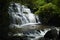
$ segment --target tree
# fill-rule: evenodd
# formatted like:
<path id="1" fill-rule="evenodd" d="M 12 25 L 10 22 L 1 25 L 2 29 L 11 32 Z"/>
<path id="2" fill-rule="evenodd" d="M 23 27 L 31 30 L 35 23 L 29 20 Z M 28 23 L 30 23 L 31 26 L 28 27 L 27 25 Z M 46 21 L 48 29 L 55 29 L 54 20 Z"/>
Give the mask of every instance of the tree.
<path id="1" fill-rule="evenodd" d="M 49 4 L 46 4 L 42 6 L 41 5 L 39 9 L 36 13 L 35 11 L 35 14 L 38 14 L 41 22 L 43 23 L 41 24 L 47 25 L 58 26 L 60 22 L 59 19 L 60 21 L 60 15 L 59 8 L 55 5 L 51 3 L 47 3 Z"/>

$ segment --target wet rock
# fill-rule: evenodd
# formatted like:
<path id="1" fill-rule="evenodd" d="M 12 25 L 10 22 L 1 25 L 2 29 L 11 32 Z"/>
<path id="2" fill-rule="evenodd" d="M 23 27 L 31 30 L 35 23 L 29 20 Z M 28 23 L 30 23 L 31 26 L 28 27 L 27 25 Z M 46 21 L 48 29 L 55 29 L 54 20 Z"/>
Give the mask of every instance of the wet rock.
<path id="1" fill-rule="evenodd" d="M 37 31 L 41 33 L 40 30 L 37 30 Z"/>
<path id="2" fill-rule="evenodd" d="M 44 35 L 45 40 L 56 40 L 58 35 L 57 32 L 57 30 L 55 29 L 53 29 L 49 31 Z"/>
<path id="3" fill-rule="evenodd" d="M 9 38 L 8 40 L 28 40 L 27 36 L 25 35 L 23 36 L 14 36 Z"/>
<path id="4" fill-rule="evenodd" d="M 60 40 L 60 31 L 59 29 L 59 34 L 57 40 Z"/>
<path id="5" fill-rule="evenodd" d="M 44 39 L 46 38 L 42 37 L 37 40 L 46 40 Z"/>

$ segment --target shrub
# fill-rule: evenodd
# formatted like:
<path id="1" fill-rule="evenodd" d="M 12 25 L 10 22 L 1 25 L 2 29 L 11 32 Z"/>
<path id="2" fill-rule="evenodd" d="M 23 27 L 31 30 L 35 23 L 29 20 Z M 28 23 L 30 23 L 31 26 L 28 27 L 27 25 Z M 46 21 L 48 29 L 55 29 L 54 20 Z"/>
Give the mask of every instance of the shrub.
<path id="1" fill-rule="evenodd" d="M 60 21 L 59 22 L 60 18 L 60 14 L 59 10 L 57 6 L 52 4 L 53 3 L 50 3 L 46 4 L 40 7 L 38 11 L 34 13 L 38 15 L 40 20 L 42 23 L 42 24 L 49 25 L 59 25 Z"/>

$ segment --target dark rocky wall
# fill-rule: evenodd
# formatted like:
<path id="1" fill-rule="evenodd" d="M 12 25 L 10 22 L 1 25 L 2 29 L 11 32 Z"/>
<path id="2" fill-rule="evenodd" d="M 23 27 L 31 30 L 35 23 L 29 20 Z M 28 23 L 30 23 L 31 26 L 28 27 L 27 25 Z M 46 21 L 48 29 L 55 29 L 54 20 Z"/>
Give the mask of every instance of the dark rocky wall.
<path id="1" fill-rule="evenodd" d="M 6 1 L 0 0 L 0 38 L 5 37 L 6 37 L 9 30 L 9 26 L 10 22 L 8 21 L 10 21 L 8 11 L 8 2 L 5 0 Z"/>

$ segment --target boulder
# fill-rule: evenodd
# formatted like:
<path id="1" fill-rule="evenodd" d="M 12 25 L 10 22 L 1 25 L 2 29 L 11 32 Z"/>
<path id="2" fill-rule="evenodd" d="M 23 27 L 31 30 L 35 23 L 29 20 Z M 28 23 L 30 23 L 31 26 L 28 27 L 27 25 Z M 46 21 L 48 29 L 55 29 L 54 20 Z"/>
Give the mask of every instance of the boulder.
<path id="1" fill-rule="evenodd" d="M 44 36 L 44 37 L 46 40 L 49 39 L 47 40 L 53 39 L 51 40 L 56 40 L 57 36 L 58 36 L 57 31 L 56 29 L 52 29 L 48 31 Z"/>

